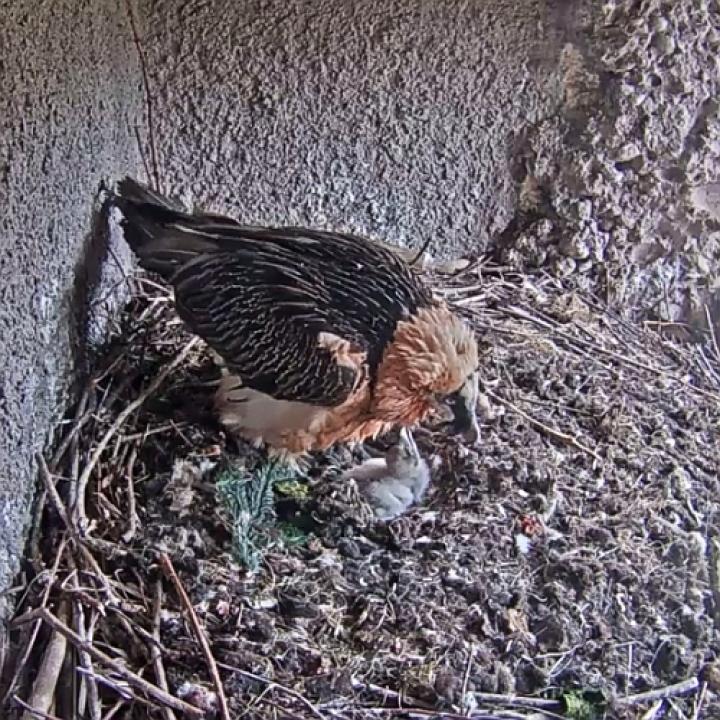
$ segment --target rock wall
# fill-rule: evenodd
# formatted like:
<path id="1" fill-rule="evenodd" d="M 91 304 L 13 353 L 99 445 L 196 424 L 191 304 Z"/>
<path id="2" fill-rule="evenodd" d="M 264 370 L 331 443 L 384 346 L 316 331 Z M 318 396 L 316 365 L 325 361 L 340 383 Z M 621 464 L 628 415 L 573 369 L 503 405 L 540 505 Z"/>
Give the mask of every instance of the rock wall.
<path id="1" fill-rule="evenodd" d="M 138 156 L 133 126 L 141 121 L 141 92 L 136 55 L 125 17 L 114 2 L 102 0 L 60 0 L 50 3 L 17 0 L 0 3 L 0 216 L 0 592 L 8 588 L 19 568 L 36 476 L 34 453 L 44 448 L 56 423 L 61 419 L 72 381 L 83 368 L 89 344 L 102 339 L 113 294 L 120 272 L 114 259 L 110 262 L 106 235 L 98 230 L 96 196 L 102 181 L 109 182 L 122 172 L 137 172 Z M 123 247 L 114 247 L 113 255 L 121 265 L 128 260 Z M 6 599 L 0 594 L 0 618 Z"/>
<path id="2" fill-rule="evenodd" d="M 303 224 L 362 233 L 414 248 L 431 239 L 433 251 L 444 256 L 483 248 L 513 217 L 517 185 L 508 162 L 516 135 L 554 110 L 562 98 L 559 63 L 562 46 L 589 27 L 582 8 L 592 3 L 502 0 L 432 2 L 428 0 L 328 2 L 317 0 L 190 1 L 160 0 L 154 4 L 148 23 L 160 163 L 166 187 L 189 201 L 260 224 Z"/>
<path id="3" fill-rule="evenodd" d="M 301 223 L 360 232 L 413 248 L 429 240 L 436 255 L 485 250 L 519 267 L 546 267 L 637 316 L 702 322 L 705 302 L 720 309 L 719 281 L 718 58 L 720 11 L 712 0 L 612 0 L 602 3 L 543 0 L 464 2 L 392 1 L 381 6 L 368 0 L 330 4 L 319 0 L 257 0 L 239 5 L 230 0 L 158 1 L 148 19 L 152 79 L 157 93 L 158 143 L 165 184 L 188 201 L 235 214 L 250 223 Z"/>
<path id="4" fill-rule="evenodd" d="M 611 0 L 596 19 L 590 44 L 566 47 L 562 57 L 564 97 L 560 112 L 528 128 L 520 151 L 526 173 L 520 179 L 525 206 L 519 205 L 522 230 L 509 238 L 501 253 L 503 260 L 525 267 L 544 266 L 592 291 L 622 311 L 641 317 L 688 322 L 691 331 L 706 327 L 706 304 L 717 325 L 720 321 L 720 97 L 720 6 L 705 0 L 647 1 Z"/>

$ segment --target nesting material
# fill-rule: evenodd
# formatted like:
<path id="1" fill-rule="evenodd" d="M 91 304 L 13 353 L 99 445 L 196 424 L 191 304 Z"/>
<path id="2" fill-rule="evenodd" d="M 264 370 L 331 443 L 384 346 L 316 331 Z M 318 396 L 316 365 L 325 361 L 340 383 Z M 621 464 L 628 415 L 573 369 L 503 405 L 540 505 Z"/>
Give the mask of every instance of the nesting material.
<path id="1" fill-rule="evenodd" d="M 241 466 L 251 475 L 266 458 L 256 450 L 229 443 L 212 415 L 212 398 L 220 373 L 202 344 L 191 345 L 165 290 L 141 276 L 118 333 L 60 430 L 48 459 L 24 576 L 17 579 L 19 605 L 2 676 L 3 717 L 12 718 L 32 696 L 34 672 L 55 660 L 60 634 L 68 647 L 54 687 L 43 687 L 43 707 L 56 717 L 145 719 L 195 717 L 354 720 L 382 717 L 511 717 L 515 720 L 605 711 L 609 717 L 703 717 L 718 700 L 711 670 L 720 654 L 718 561 L 720 480 L 720 364 L 714 342 L 683 346 L 605 310 L 594 298 L 571 292 L 563 282 L 476 262 L 456 276 L 434 279 L 435 290 L 464 311 L 475 328 L 481 350 L 482 442 L 475 448 L 427 427 L 412 431 L 421 457 L 438 459 L 422 500 L 389 524 L 367 519 L 367 509 L 343 474 L 355 461 L 341 449 L 308 457 L 305 483 L 275 483 L 273 519 L 256 572 L 248 572 L 233 554 L 233 534 L 211 464 Z"/>

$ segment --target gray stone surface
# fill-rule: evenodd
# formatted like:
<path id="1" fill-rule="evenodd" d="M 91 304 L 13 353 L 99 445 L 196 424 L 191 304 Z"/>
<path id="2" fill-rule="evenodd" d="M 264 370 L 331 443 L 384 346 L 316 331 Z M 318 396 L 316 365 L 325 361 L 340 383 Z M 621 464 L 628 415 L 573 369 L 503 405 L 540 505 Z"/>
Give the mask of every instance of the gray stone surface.
<path id="1" fill-rule="evenodd" d="M 650 0 L 640 3 L 629 0 L 608 0 L 594 22 L 592 44 L 566 48 L 562 54 L 564 98 L 560 113 L 528 129 L 523 150 L 529 175 L 543 189 L 547 200 L 537 223 L 515 238 L 503 260 L 521 266 L 543 266 L 596 292 L 623 313 L 688 322 L 697 329 L 706 328 L 706 303 L 720 332 L 720 226 L 718 210 L 720 171 L 720 76 L 717 63 L 720 52 L 720 5 L 712 0 Z"/>
<path id="2" fill-rule="evenodd" d="M 610 0 L 602 4 L 578 0 L 392 1 L 256 0 L 240 4 L 229 0 L 158 0 L 149 16 L 152 79 L 156 88 L 161 164 L 167 187 L 190 201 L 258 223 L 297 223 L 359 232 L 411 247 L 432 238 L 434 254 L 452 256 L 461 251 L 503 247 L 500 258 L 518 266 L 545 267 L 599 293 L 618 308 L 664 319 L 705 319 L 704 302 L 720 308 L 720 245 L 716 203 L 720 153 L 719 86 L 720 10 L 714 0 Z"/>
<path id="3" fill-rule="evenodd" d="M 111 181 L 121 172 L 137 171 L 138 161 L 133 125 L 137 122 L 142 100 L 135 50 L 118 4 L 109 0 L 59 0 L 50 4 L 28 0 L 0 1 L 0 593 L 7 588 L 18 570 L 36 475 L 33 454 L 44 447 L 57 420 L 61 418 L 72 379 L 82 367 L 88 339 L 102 339 L 107 304 L 103 299 L 119 273 L 114 263 L 103 265 L 109 251 L 104 235 L 94 231 L 95 196 L 102 180 Z M 128 257 L 120 246 L 114 252 L 121 262 Z M 0 618 L 4 603 L 0 595 Z"/>
<path id="4" fill-rule="evenodd" d="M 259 224 L 301 224 L 353 231 L 415 248 L 431 237 L 435 253 L 445 255 L 482 247 L 507 224 L 515 210 L 516 186 L 508 159 L 516 136 L 563 102 L 559 59 L 563 44 L 582 34 L 589 21 L 581 10 L 592 3 L 533 0 L 433 1 L 250 0 L 239 4 L 233 0 L 158 0 L 149 17 L 152 80 L 157 93 L 158 145 L 165 187 L 188 201 Z"/>

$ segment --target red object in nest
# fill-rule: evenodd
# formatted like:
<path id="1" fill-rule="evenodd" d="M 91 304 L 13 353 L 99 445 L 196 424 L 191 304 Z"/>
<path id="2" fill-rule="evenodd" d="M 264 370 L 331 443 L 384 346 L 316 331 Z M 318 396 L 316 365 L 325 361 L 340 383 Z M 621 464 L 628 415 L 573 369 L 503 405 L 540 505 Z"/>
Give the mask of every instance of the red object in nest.
<path id="1" fill-rule="evenodd" d="M 542 522 L 537 516 L 531 515 L 521 515 L 519 518 L 519 522 L 522 532 L 529 537 L 531 537 L 542 533 L 544 528 Z"/>

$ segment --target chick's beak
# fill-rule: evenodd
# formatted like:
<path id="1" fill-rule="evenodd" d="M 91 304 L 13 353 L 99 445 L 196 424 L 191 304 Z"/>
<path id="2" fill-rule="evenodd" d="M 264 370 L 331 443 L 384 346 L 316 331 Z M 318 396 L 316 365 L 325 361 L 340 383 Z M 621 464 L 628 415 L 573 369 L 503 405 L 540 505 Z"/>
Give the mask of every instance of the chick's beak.
<path id="1" fill-rule="evenodd" d="M 412 433 L 409 428 L 405 427 L 401 427 L 399 433 L 399 438 L 400 442 L 407 450 L 409 454 L 418 454 L 418 449 Z"/>

